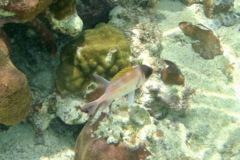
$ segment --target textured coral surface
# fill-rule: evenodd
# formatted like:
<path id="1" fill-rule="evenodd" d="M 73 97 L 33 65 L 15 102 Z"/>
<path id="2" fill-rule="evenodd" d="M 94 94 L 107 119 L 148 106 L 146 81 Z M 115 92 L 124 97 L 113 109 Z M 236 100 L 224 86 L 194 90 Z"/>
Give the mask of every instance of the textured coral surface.
<path id="1" fill-rule="evenodd" d="M 8 49 L 6 48 L 7 46 L 5 42 L 3 33 L 1 33 L 0 38 L 0 47 L 1 45 L 0 54 L 0 123 L 7 125 L 13 125 L 18 123 L 24 119 L 28 115 L 30 111 L 31 97 L 30 92 L 27 81 L 26 76 L 13 65 L 9 57 Z"/>
<path id="2" fill-rule="evenodd" d="M 217 19 L 210 19 L 205 16 L 202 3 L 194 4 L 187 6 L 176 0 L 162 0 L 152 8 L 148 10 L 145 4 L 155 0 L 105 0 L 112 3 L 121 4 L 114 8 L 109 15 L 111 24 L 120 28 L 126 37 L 130 40 L 132 52 L 130 56 L 131 64 L 134 65 L 142 62 L 154 66 L 155 72 L 141 89 L 137 90 L 133 107 L 123 106 L 123 102 L 127 103 L 127 98 L 116 99 L 107 117 L 101 121 L 96 132 L 87 132 L 84 128 L 83 133 L 89 134 L 78 139 L 82 146 L 76 153 L 76 158 L 80 156 L 88 157 L 90 153 L 95 158 L 117 155 L 125 158 L 126 148 L 120 149 L 118 144 L 127 143 L 134 147 L 144 143 L 147 150 L 151 153 L 146 160 L 196 160 L 227 159 L 240 160 L 240 154 L 240 115 L 239 111 L 240 97 L 240 47 L 239 43 L 240 39 L 239 32 L 240 24 L 236 21 L 239 17 L 228 17 L 235 25 L 222 28 L 222 22 Z M 38 36 L 34 35 L 33 31 L 26 29 L 22 29 L 20 24 L 3 26 L 11 41 L 11 59 L 14 65 L 27 76 L 34 102 L 33 108 L 35 113 L 40 113 L 43 119 L 36 114 L 30 114 L 36 118 L 34 129 L 29 121 L 8 128 L 0 126 L 0 159 L 7 160 L 17 160 L 21 159 L 28 160 L 74 160 L 74 144 L 81 127 L 66 125 L 80 123 L 86 120 L 75 107 L 84 105 L 86 101 L 85 95 L 65 96 L 54 93 L 55 87 L 55 71 L 58 64 L 59 51 L 54 58 L 46 53 L 46 49 L 42 47 Z M 184 21 L 201 24 L 218 33 L 224 53 L 212 59 L 206 60 L 192 50 L 192 42 L 197 42 L 183 34 L 178 24 Z M 185 77 L 184 86 L 166 85 L 162 82 L 160 75 L 162 68 L 161 59 L 168 60 L 174 63 Z M 54 34 L 59 48 L 71 38 L 58 34 Z M 93 14 L 98 14 L 99 9 L 92 7 L 88 13 L 89 17 Z M 239 11 L 240 0 L 234 0 L 235 13 Z M 86 150 L 85 144 L 89 146 L 95 146 L 90 150 Z M 99 4 L 100 0 L 90 0 L 95 4 Z M 78 51 L 83 50 L 86 45 L 78 47 Z M 0 1 L 0 5 L 4 4 L 10 0 Z M 75 64 L 79 64 L 79 59 L 75 58 Z M 94 86 L 93 85 L 87 90 L 87 94 Z M 135 157 L 137 153 L 131 150 Z M 228 2 L 223 0 L 214 2 Z M 90 141 L 96 137 L 97 141 Z M 85 3 L 89 0 L 80 0 Z M 72 52 L 76 53 L 77 47 Z M 49 120 L 47 116 L 54 118 Z M 85 8 L 83 12 L 89 9 Z M 85 141 L 90 143 L 81 143 Z M 93 95 L 88 97 L 91 99 Z"/>
<path id="3" fill-rule="evenodd" d="M 90 29 L 85 31 L 83 35 L 74 41 L 65 46 L 62 51 L 60 60 L 60 64 L 57 71 L 57 87 L 59 91 L 63 93 L 66 92 L 81 92 L 89 85 L 92 80 L 92 74 L 95 73 L 103 76 L 107 78 L 111 77 L 120 70 L 125 67 L 129 65 L 130 46 L 128 41 L 120 30 L 110 25 L 106 24 L 100 24 L 94 29 Z"/>
<path id="4" fill-rule="evenodd" d="M 126 143 L 121 142 L 118 144 L 108 144 L 106 139 L 104 138 L 100 138 L 95 134 L 94 133 L 96 130 L 101 119 L 105 117 L 107 115 L 101 115 L 101 116 L 98 120 L 98 121 L 93 124 L 92 125 L 92 121 L 89 121 L 85 126 L 79 135 L 76 143 L 75 152 L 75 158 L 74 160 L 109 160 L 109 159 L 114 160 L 145 160 L 146 158 L 150 153 L 146 150 L 144 146 L 138 148 L 132 149 L 128 147 Z"/>

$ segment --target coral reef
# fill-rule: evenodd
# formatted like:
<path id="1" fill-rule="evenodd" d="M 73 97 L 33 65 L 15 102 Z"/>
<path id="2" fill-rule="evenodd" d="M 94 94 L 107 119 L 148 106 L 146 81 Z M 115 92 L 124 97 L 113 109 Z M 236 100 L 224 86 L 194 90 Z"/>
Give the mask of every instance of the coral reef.
<path id="1" fill-rule="evenodd" d="M 57 117 L 61 119 L 65 124 L 71 125 L 78 124 L 82 124 L 86 122 L 88 118 L 87 114 L 86 114 L 82 112 L 77 112 L 77 111 L 74 106 L 81 105 L 83 104 L 80 101 L 73 97 L 67 97 L 63 98 L 55 94 L 51 94 L 43 100 L 41 101 L 35 101 L 35 102 L 32 106 L 33 110 L 34 111 L 30 114 L 29 119 L 32 123 L 36 131 L 41 134 L 48 128 L 53 119 Z"/>
<path id="2" fill-rule="evenodd" d="M 54 15 L 49 12 L 48 13 L 48 18 L 50 22 L 53 29 L 58 31 L 64 34 L 72 36 L 76 36 L 81 32 L 83 27 L 83 23 L 81 19 L 77 14 L 76 12 L 68 16 L 63 19 L 59 20 L 54 18 Z"/>
<path id="3" fill-rule="evenodd" d="M 160 60 L 160 58 L 156 60 L 151 59 L 152 55 L 158 56 L 162 49 L 161 40 L 162 42 L 162 32 L 159 28 L 161 23 L 155 23 L 156 17 L 157 16 L 156 7 L 151 8 L 151 7 L 144 8 L 140 7 L 135 7 L 132 1 L 124 5 L 115 7 L 110 13 L 109 15 L 111 19 L 110 19 L 109 23 L 121 29 L 124 33 L 127 38 L 131 40 L 131 50 L 133 51 L 131 55 L 132 64 L 137 64 L 142 63 L 149 64 L 154 67 Z M 142 1 L 145 2 L 147 1 Z"/>
<path id="4" fill-rule="evenodd" d="M 125 7 L 128 7 L 134 5 L 132 6 L 137 6 L 143 8 L 149 8 L 154 7 L 159 0 L 140 0 L 142 1 L 136 0 L 116 0 L 115 3 L 115 4 L 118 3 L 116 4 L 121 5 Z M 111 2 L 115 0 L 107 0 L 108 2 L 112 3 L 114 2 Z"/>
<path id="5" fill-rule="evenodd" d="M 173 159 L 177 157 L 185 158 L 191 156 L 193 159 L 194 155 L 192 152 L 186 154 L 184 151 L 190 148 L 184 142 L 188 140 L 188 132 L 184 125 L 180 123 L 171 121 L 167 119 L 160 121 L 151 116 L 149 112 L 154 108 L 151 103 L 150 108 L 145 108 L 149 102 L 156 100 L 156 97 L 151 97 L 144 90 L 141 94 L 141 98 L 138 99 L 138 103 L 128 107 L 127 102 L 123 100 L 115 100 L 112 104 L 110 113 L 101 113 L 97 112 L 89 121 L 81 132 L 76 142 L 75 155 L 75 160 L 81 160 L 96 159 L 103 160 L 105 157 L 118 160 L 123 160 L 127 159 L 132 160 L 146 159 L 153 160 L 157 160 L 160 158 L 164 159 L 166 157 Z M 187 100 L 192 93 L 190 90 L 186 89 L 182 96 L 183 103 L 187 105 Z M 159 89 L 159 86 L 155 86 L 154 82 L 150 80 L 147 85 L 147 87 L 154 86 Z M 177 97 L 176 90 L 171 92 L 167 91 L 169 95 Z M 156 114 L 162 108 L 161 104 L 157 104 Z M 177 144 L 182 146 L 175 151 L 173 147 Z M 169 105 L 174 98 L 172 96 L 167 103 Z M 181 100 L 175 103 L 181 104 Z M 166 156 L 164 152 L 170 152 Z M 160 95 L 165 98 L 161 91 Z M 177 108 L 185 110 L 187 108 Z M 119 151 L 115 153 L 117 149 Z"/>
<path id="6" fill-rule="evenodd" d="M 236 5 L 234 0 L 204 0 L 203 6 L 205 15 L 209 18 L 212 19 L 221 25 L 226 26 L 231 26 L 237 23 L 240 23 L 240 21 L 239 10 L 234 6 Z"/>
<path id="7" fill-rule="evenodd" d="M 128 160 L 134 160 L 145 159 L 152 154 L 147 150 L 147 144 L 146 144 L 149 139 L 156 140 L 163 136 L 162 131 L 157 129 L 154 124 L 153 120 L 143 106 L 134 105 L 130 107 L 128 112 L 128 106 L 126 101 L 121 101 L 117 100 L 112 103 L 110 114 L 106 114 L 105 112 L 96 112 L 89 120 L 79 135 L 76 143 L 75 152 L 75 160 L 88 160 L 93 159 L 100 160 L 105 159 Z M 96 100 L 102 93 L 102 88 L 98 88 L 88 94 L 88 101 Z"/>
<path id="8" fill-rule="evenodd" d="M 209 18 L 213 18 L 220 14 L 229 13 L 233 8 L 234 0 L 204 0 L 203 7 L 204 5 L 204 11 L 205 15 Z"/>
<path id="9" fill-rule="evenodd" d="M 224 26 L 231 26 L 235 24 L 240 22 L 239 9 L 237 9 L 236 5 L 239 3 L 233 0 L 181 0 L 181 2 L 187 5 L 190 5 L 198 3 L 202 4 L 204 5 L 198 5 L 202 7 L 203 7 L 204 13 L 206 17 L 212 19 L 208 21 L 212 21 L 212 22 L 217 24 L 214 24 L 219 26 L 217 27 Z"/>
<path id="10" fill-rule="evenodd" d="M 13 0 L 9 0 L 2 4 L 0 4 L 1 9 L 2 8 L 1 12 L 8 12 L 13 14 L 10 16 L 4 17 L 2 22 L 3 22 L 5 18 L 6 23 L 11 21 L 13 22 L 17 21 L 24 22 L 34 19 L 38 14 L 42 12 L 51 4 L 53 0 L 21 0 L 17 1 Z M 0 25 L 1 27 L 1 22 Z"/>
<path id="11" fill-rule="evenodd" d="M 69 16 L 70 15 L 72 15 L 76 10 L 76 4 L 77 4 L 76 0 L 55 0 L 49 7 L 50 12 L 53 13 L 54 17 L 55 18 L 59 20 L 61 20 Z"/>
<path id="12" fill-rule="evenodd" d="M 93 125 L 91 120 L 87 123 L 79 135 L 77 140 L 76 143 L 75 152 L 75 156 L 74 160 L 93 160 L 91 159 L 98 160 L 112 159 L 117 160 L 143 160 L 147 158 L 150 154 L 150 152 L 146 149 L 144 145 L 134 148 L 130 148 L 125 142 L 121 142 L 117 144 L 111 144 L 108 143 L 106 138 L 98 137 L 94 132 L 97 130 L 99 123 L 102 119 L 106 118 L 106 115 L 102 114 L 98 120 Z"/>
<path id="13" fill-rule="evenodd" d="M 48 27 L 38 18 L 36 18 L 39 14 L 45 11 L 52 2 L 52 0 L 48 1 L 44 0 L 41 1 L 37 0 L 25 0 L 27 1 L 21 0 L 18 1 L 10 0 L 2 4 L 0 4 L 0 27 L 8 23 L 22 23 L 27 22 L 26 24 L 36 29 L 36 30 L 40 36 L 39 36 L 43 42 L 46 46 L 47 50 L 53 55 L 55 54 L 57 49 L 52 33 Z"/>
<path id="14" fill-rule="evenodd" d="M 81 32 L 83 25 L 83 23 L 81 19 L 77 14 L 76 7 L 76 0 L 67 1 L 63 0 L 55 0 L 57 1 L 49 0 L 25 0 L 27 1 L 22 0 L 18 1 L 11 0 L 7 2 L 0 5 L 1 8 L 0 13 L 0 26 L 7 23 L 11 22 L 20 23 L 24 22 L 31 21 L 40 13 L 45 12 L 47 17 L 51 23 L 52 24 L 52 28 L 65 34 L 69 35 L 74 36 Z"/>
<path id="15" fill-rule="evenodd" d="M 104 11 L 108 9 L 107 2 L 111 6 L 119 5 L 112 10 L 110 16 L 110 23 L 120 28 L 125 36 L 130 40 L 131 49 L 130 60 L 132 65 L 142 63 L 154 66 L 154 73 L 141 89 L 136 89 L 135 102 L 132 106 L 128 106 L 125 97 L 114 101 L 106 114 L 96 115 L 88 122 L 77 140 L 75 152 L 75 160 L 100 159 L 137 160 L 141 159 L 154 160 L 179 160 L 240 159 L 240 126 L 240 114 L 239 110 L 240 98 L 240 67 L 239 24 L 228 27 L 219 27 L 214 23 L 217 19 L 209 19 L 204 15 L 203 4 L 194 4 L 190 6 L 183 5 L 179 0 L 161 0 L 159 4 L 155 3 L 152 9 L 147 2 L 157 2 L 153 0 L 80 0 L 78 4 L 84 4 L 82 12 L 88 11 L 86 19 L 90 22 L 92 17 L 95 25 L 97 16 L 102 16 Z M 82 128 L 73 124 L 83 123 L 88 119 L 87 114 L 77 111 L 75 107 L 83 105 L 85 101 L 93 101 L 95 96 L 103 93 L 101 89 L 88 93 L 96 86 L 92 85 L 79 94 L 67 96 L 55 93 L 56 68 L 59 63 L 59 53 L 54 58 L 47 54 L 45 48 L 41 47 L 41 42 L 38 36 L 31 28 L 18 24 L 6 24 L 4 28 L 11 41 L 11 62 L 27 76 L 33 99 L 33 109 L 28 120 L 33 123 L 37 133 L 42 135 L 34 136 L 34 131 L 31 125 L 27 122 L 11 127 L 7 130 L 0 126 L 0 159 L 52 159 L 60 159 L 65 160 L 74 159 L 74 142 L 76 138 L 73 132 Z M 83 77 L 90 80 L 92 73 L 100 73 L 101 69 L 97 68 L 93 62 L 102 60 L 97 58 L 90 62 L 89 56 L 102 56 L 100 51 L 95 54 L 96 48 L 94 37 L 99 38 L 94 29 L 88 31 L 63 49 L 70 49 L 60 57 L 65 66 L 58 70 L 59 74 L 66 78 L 67 85 Z M 192 50 L 191 44 L 201 41 L 185 36 L 176 23 L 188 21 L 194 24 L 202 24 L 209 27 L 208 22 L 212 24 L 209 28 L 199 25 L 186 26 L 195 28 L 201 38 L 208 39 L 211 43 L 215 39 L 207 36 L 204 32 L 211 35 L 214 27 L 218 34 L 215 38 L 222 41 L 220 47 L 224 48 L 224 54 L 209 60 L 202 58 Z M 164 80 L 160 78 L 161 71 L 179 74 L 184 76 L 184 85 L 165 85 Z M 54 33 L 56 43 L 58 47 L 65 44 L 72 37 Z M 120 54 L 110 47 L 103 59 L 107 61 L 111 60 L 111 54 Z M 103 37 L 101 45 L 107 45 L 112 41 L 111 37 Z M 104 68 L 103 76 L 108 78 L 113 77 L 109 69 Z M 5 41 L 0 47 L 3 53 L 8 53 Z M 85 35 L 93 34 L 91 41 L 95 43 L 87 43 Z M 84 85 L 75 83 L 72 89 L 80 90 Z M 0 14 L 10 16 L 4 20 L 9 20 L 13 13 L 1 12 Z M 128 60 L 128 56 L 119 58 L 116 56 L 113 63 L 117 63 L 117 59 Z M 0 0 L 0 5 L 7 5 L 10 0 Z M 0 57 L 0 63 L 10 59 L 6 56 Z M 240 1 L 234 1 L 238 8 L 234 11 L 239 11 Z M 0 96 L 6 87 L 2 88 L 0 82 Z M 211 45 L 205 42 L 208 47 L 207 51 L 211 50 Z M 41 13 L 37 18 L 45 20 Z M 216 49 L 216 44 L 212 43 L 212 50 Z M 119 37 L 114 43 L 122 42 Z M 82 57 L 86 51 L 89 51 L 87 56 Z M 104 20 L 108 20 L 107 11 Z M 76 77 L 67 76 L 74 73 Z M 43 27 L 39 25 L 41 33 Z M 82 77 L 79 78 L 79 69 Z M 35 26 L 42 24 L 37 22 Z M 231 22 L 235 19 L 230 17 Z M 184 2 L 194 2 L 188 0 Z M 74 44 L 78 46 L 70 46 Z M 4 101 L 0 100 L 0 104 Z"/>
<path id="16" fill-rule="evenodd" d="M 188 22 L 181 22 L 180 21 L 179 26 L 185 35 L 190 37 L 195 40 L 198 40 L 198 42 L 193 42 L 192 44 L 192 48 L 193 48 L 195 52 L 199 53 L 203 58 L 208 59 L 213 59 L 215 56 L 224 54 L 223 53 L 223 49 L 220 43 L 219 37 L 211 30 L 200 24 L 198 25 L 194 25 Z"/>
<path id="17" fill-rule="evenodd" d="M 49 8 L 49 12 L 47 12 L 47 17 L 49 20 L 51 24 L 53 29 L 61 32 L 62 33 L 72 36 L 76 36 L 77 35 L 81 32 L 83 27 L 83 23 L 80 17 L 78 16 L 76 8 L 77 3 L 76 0 L 70 0 L 72 1 L 66 0 L 56 0 L 51 4 Z"/>
<path id="18" fill-rule="evenodd" d="M 129 61 L 130 47 L 128 40 L 124 36 L 120 30 L 110 25 L 106 24 L 100 24 L 94 29 L 85 30 L 84 34 L 74 41 L 66 45 L 63 49 L 61 54 L 60 63 L 57 70 L 57 88 L 61 93 L 68 92 L 77 93 L 81 93 L 91 83 L 92 79 L 92 74 L 96 73 L 107 78 L 111 77 L 120 70 L 130 65 Z"/>
<path id="19" fill-rule="evenodd" d="M 96 24 L 104 22 L 107 23 L 109 20 L 109 13 L 113 7 L 117 6 L 120 3 L 117 1 L 111 2 L 108 0 L 82 0 L 77 2 L 77 10 L 78 14 L 84 22 L 84 28 L 93 28 Z"/>
<path id="20" fill-rule="evenodd" d="M 0 123 L 7 125 L 14 125 L 20 122 L 26 118 L 26 117 L 30 112 L 31 98 L 30 91 L 29 89 L 27 80 L 24 74 L 17 69 L 12 63 L 10 59 L 5 37 L 3 32 L 1 32 L 0 39 L 0 94 Z"/>

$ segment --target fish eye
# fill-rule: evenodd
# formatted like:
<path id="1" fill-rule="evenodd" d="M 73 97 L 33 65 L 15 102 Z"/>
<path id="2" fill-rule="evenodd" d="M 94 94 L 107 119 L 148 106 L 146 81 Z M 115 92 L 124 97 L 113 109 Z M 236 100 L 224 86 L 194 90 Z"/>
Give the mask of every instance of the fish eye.
<path id="1" fill-rule="evenodd" d="M 143 63 L 140 67 L 141 70 L 144 74 L 146 79 L 148 79 L 151 75 L 153 73 L 153 69 L 150 67 L 146 65 L 143 65 Z"/>

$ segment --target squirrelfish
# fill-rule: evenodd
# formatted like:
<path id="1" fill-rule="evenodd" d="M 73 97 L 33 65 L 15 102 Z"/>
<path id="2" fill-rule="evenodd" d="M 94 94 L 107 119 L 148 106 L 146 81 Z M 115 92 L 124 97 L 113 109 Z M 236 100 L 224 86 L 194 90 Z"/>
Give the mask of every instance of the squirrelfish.
<path id="1" fill-rule="evenodd" d="M 90 117 L 92 115 L 100 104 L 103 108 L 102 111 L 106 108 L 111 104 L 114 99 L 119 98 L 128 94 L 128 105 L 131 106 L 134 100 L 135 90 L 144 84 L 148 78 L 149 78 L 153 71 L 154 70 L 150 67 L 142 64 L 143 65 L 133 67 L 129 67 L 124 69 L 117 74 L 109 81 L 98 75 L 94 75 L 95 80 L 99 82 L 104 88 L 105 86 L 105 91 L 102 96 L 96 100 L 86 104 L 84 106 L 80 107 L 80 110 L 87 110 Z"/>

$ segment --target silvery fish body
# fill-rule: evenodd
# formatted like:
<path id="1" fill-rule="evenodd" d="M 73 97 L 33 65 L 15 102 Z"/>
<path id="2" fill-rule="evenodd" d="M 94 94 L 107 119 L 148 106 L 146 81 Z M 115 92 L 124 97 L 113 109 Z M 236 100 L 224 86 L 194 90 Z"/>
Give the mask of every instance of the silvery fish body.
<path id="1" fill-rule="evenodd" d="M 82 107 L 79 109 L 84 110 L 88 110 L 88 114 L 91 116 L 95 111 L 99 104 L 102 104 L 103 107 L 102 110 L 109 106 L 114 99 L 119 98 L 128 94 L 128 102 L 129 106 L 133 103 L 134 99 L 135 90 L 144 84 L 149 77 L 152 73 L 153 69 L 145 65 L 141 65 L 139 66 L 133 67 L 129 69 L 121 71 L 120 74 L 116 74 L 118 75 L 112 79 L 110 82 L 105 79 L 104 78 L 94 74 L 94 78 L 99 82 L 106 88 L 104 93 L 101 97 L 94 101 L 86 104 Z M 122 75 L 119 77 L 117 76 Z"/>

